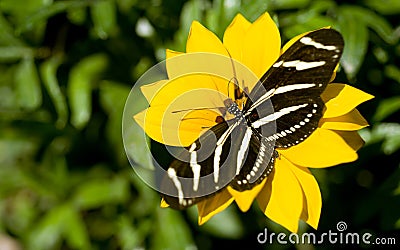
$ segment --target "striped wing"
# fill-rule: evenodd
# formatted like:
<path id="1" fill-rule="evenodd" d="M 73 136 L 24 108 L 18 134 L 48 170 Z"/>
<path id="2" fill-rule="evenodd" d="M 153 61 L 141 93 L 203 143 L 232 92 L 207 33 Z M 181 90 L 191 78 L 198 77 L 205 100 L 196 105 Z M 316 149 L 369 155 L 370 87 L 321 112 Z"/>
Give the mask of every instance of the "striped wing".
<path id="1" fill-rule="evenodd" d="M 234 189 L 242 191 L 250 189 L 261 182 L 271 171 L 274 162 L 270 160 L 274 146 L 267 142 L 261 142 L 260 137 L 257 133 L 253 133 L 249 134 L 247 124 L 236 119 L 232 121 L 223 122 L 214 126 L 204 134 L 189 147 L 179 155 L 178 159 L 174 160 L 167 170 L 161 182 L 161 190 L 165 191 L 161 195 L 172 208 L 183 209 L 199 202 L 204 199 L 216 194 L 223 188 L 230 184 Z M 248 147 L 242 145 L 244 141 L 248 141 Z M 242 155 L 241 151 L 245 150 Z"/>
<path id="2" fill-rule="evenodd" d="M 257 127 L 261 127 L 276 121 L 276 131 L 266 134 L 262 134 L 269 140 L 275 140 L 277 148 L 286 148 L 298 144 L 306 138 L 317 128 L 319 121 L 323 114 L 324 104 L 320 96 L 328 84 L 339 61 L 343 50 L 344 43 L 341 35 L 336 31 L 332 29 L 322 29 L 306 34 L 286 50 L 266 73 L 262 77 L 259 82 L 253 89 L 249 95 L 249 99 L 244 108 L 247 118 L 252 126 Z M 273 112 L 263 112 L 262 103 L 267 100 L 272 102 L 273 108 Z"/>

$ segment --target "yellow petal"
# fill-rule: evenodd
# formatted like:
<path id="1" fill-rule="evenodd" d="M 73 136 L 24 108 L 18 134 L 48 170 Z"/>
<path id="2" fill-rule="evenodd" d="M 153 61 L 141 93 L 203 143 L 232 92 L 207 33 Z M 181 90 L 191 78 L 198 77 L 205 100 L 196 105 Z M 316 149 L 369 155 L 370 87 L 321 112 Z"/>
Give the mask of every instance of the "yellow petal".
<path id="1" fill-rule="evenodd" d="M 338 63 L 335 68 L 332 75 L 330 81 L 329 79 L 329 83 L 333 81 L 336 77 L 336 73 L 339 67 L 339 63 Z"/>
<path id="2" fill-rule="evenodd" d="M 278 150 L 279 153 L 283 155 L 294 164 L 306 167 L 322 168 L 353 161 L 357 159 L 357 153 L 346 142 L 343 138 L 336 133 L 332 131 L 320 128 L 317 128 L 306 140 L 299 144 L 288 149 Z"/>
<path id="3" fill-rule="evenodd" d="M 235 201 L 242 212 L 246 212 L 251 206 L 251 205 L 265 184 L 267 179 L 264 179 L 261 183 L 253 188 L 253 189 L 240 192 L 234 189 L 229 186 L 227 188 L 230 194 L 234 197 Z"/>
<path id="4" fill-rule="evenodd" d="M 184 52 L 174 51 L 175 50 L 166 49 L 166 59 L 170 59 L 176 56 L 185 54 Z"/>
<path id="5" fill-rule="evenodd" d="M 169 112 L 166 119 L 165 117 L 166 111 L 164 106 L 157 106 L 155 107 L 150 107 L 134 116 L 135 121 L 139 124 L 150 138 L 163 144 L 174 146 L 181 146 L 185 147 L 191 145 L 206 129 L 216 125 L 215 120 L 210 120 L 214 117 L 216 118 L 219 114 L 215 112 L 206 110 L 200 111 L 192 111 L 187 114 L 175 113 Z"/>
<path id="6" fill-rule="evenodd" d="M 215 125 L 215 119 L 220 113 L 219 108 L 223 106 L 228 94 L 228 80 L 216 76 L 200 74 L 192 74 L 179 77 L 168 81 L 167 83 L 161 82 L 142 88 L 148 97 L 152 96 L 150 106 L 147 110 L 135 115 L 135 119 L 144 129 L 149 136 L 153 139 L 164 144 L 176 146 L 187 146 L 193 142 L 205 129 Z M 194 112 L 192 116 L 186 118 L 184 117 Z"/>
<path id="7" fill-rule="evenodd" d="M 336 133 L 343 138 L 346 142 L 354 151 L 358 151 L 364 144 L 365 143 L 364 141 L 358 133 L 357 131 L 335 131 L 335 133 Z"/>
<path id="8" fill-rule="evenodd" d="M 317 229 L 320 217 L 321 210 L 322 204 L 322 200 L 320 190 L 317 182 L 314 177 L 308 169 L 303 167 L 296 166 L 287 160 L 282 156 L 282 160 L 286 160 L 285 164 L 289 166 L 292 172 L 293 172 L 300 184 L 303 192 L 303 208 L 301 216 L 301 219 L 307 222 L 311 226 L 315 229 Z"/>
<path id="9" fill-rule="evenodd" d="M 355 108 L 360 104 L 364 102 L 373 98 L 373 96 L 351 86 L 344 84 L 333 83 L 328 85 L 325 91 L 320 95 L 325 103 L 326 109 L 323 115 L 324 118 L 329 118 L 334 117 L 341 116 L 349 112 Z"/>
<path id="10" fill-rule="evenodd" d="M 198 21 L 194 21 L 191 26 L 186 46 L 186 53 L 195 52 L 208 52 L 220 54 L 227 56 L 229 55 L 226 49 L 221 42 L 217 36 L 202 25 Z"/>
<path id="11" fill-rule="evenodd" d="M 166 52 L 166 67 L 169 80 L 179 76 L 180 71 L 180 67 L 182 67 L 182 65 L 178 65 L 176 62 L 178 61 L 171 59 L 177 56 L 183 55 L 186 53 L 180 52 L 179 52 L 167 49 Z"/>
<path id="12" fill-rule="evenodd" d="M 153 98 L 157 93 L 158 91 L 162 89 L 164 85 L 168 83 L 168 80 L 162 80 L 149 84 L 144 85 L 140 87 L 141 91 L 145 97 L 148 102 L 150 103 Z"/>
<path id="13" fill-rule="evenodd" d="M 247 20 L 240 14 L 238 14 L 233 20 L 226 30 L 225 31 L 223 39 L 223 43 L 228 50 L 231 56 L 235 59 L 242 62 L 243 37 L 251 25 L 251 23 Z"/>
<path id="14" fill-rule="evenodd" d="M 319 127 L 326 129 L 337 130 L 345 130 L 347 131 L 358 130 L 368 126 L 368 123 L 358 111 L 357 109 L 354 109 L 348 113 L 341 116 L 329 118 L 322 118 L 319 123 Z"/>
<path id="15" fill-rule="evenodd" d="M 150 104 L 151 106 L 164 105 L 172 105 L 179 109 L 176 110 L 203 108 L 212 108 L 225 107 L 223 102 L 228 96 L 227 90 L 228 80 L 215 76 L 203 74 L 191 74 L 172 79 L 162 86 L 153 97 Z M 177 105 L 183 106 L 179 108 Z"/>
<path id="16" fill-rule="evenodd" d="M 259 78 L 265 73 L 278 58 L 280 54 L 280 49 L 281 43 L 279 31 L 276 25 L 267 12 L 260 17 L 249 27 L 247 32 L 243 39 L 242 58 L 242 62 L 253 71 L 255 75 Z"/>
<path id="17" fill-rule="evenodd" d="M 228 207 L 233 201 L 234 199 L 226 189 L 223 189 L 222 191 L 207 199 L 198 203 L 197 208 L 198 206 L 198 217 L 199 215 L 198 221 L 199 225 L 201 225 L 208 221 L 211 217 L 222 211 Z"/>
<path id="18" fill-rule="evenodd" d="M 267 217 L 286 228 L 292 232 L 297 232 L 298 228 L 298 223 L 303 207 L 303 193 L 299 183 L 296 177 L 291 170 L 286 161 L 278 158 L 276 161 L 273 173 L 268 178 L 266 184 L 257 197 L 257 201 L 261 209 Z"/>
<path id="19" fill-rule="evenodd" d="M 162 208 L 166 208 L 170 206 L 169 205 L 162 197 L 160 204 L 161 209 Z"/>

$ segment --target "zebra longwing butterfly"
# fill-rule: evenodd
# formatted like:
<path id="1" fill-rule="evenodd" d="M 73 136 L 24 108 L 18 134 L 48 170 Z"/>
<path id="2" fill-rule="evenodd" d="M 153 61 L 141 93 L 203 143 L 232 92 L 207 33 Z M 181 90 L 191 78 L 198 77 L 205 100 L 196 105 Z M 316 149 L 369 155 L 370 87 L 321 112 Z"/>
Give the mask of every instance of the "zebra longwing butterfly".
<path id="1" fill-rule="evenodd" d="M 260 183 L 272 172 L 277 154 L 276 149 L 288 148 L 303 142 L 317 127 L 323 113 L 324 103 L 320 96 L 328 84 L 339 61 L 343 50 L 344 43 L 341 35 L 333 29 L 321 29 L 306 34 L 291 45 L 278 59 L 253 88 L 250 93 L 244 93 L 246 99 L 243 109 L 239 108 L 233 100 L 229 99 L 224 102 L 227 110 L 234 118 L 226 121 L 222 120 L 202 135 L 183 153 L 182 158 L 174 160 L 167 170 L 161 185 L 165 188 L 172 190 L 174 195 L 160 194 L 172 208 L 182 209 L 195 204 L 219 192 L 228 185 L 234 189 L 240 191 L 248 190 Z M 203 196 L 198 195 L 200 190 L 211 185 L 215 191 Z M 200 150 L 203 146 L 213 150 L 211 154 L 204 156 Z M 210 176 L 212 181 L 205 182 L 201 179 L 206 176 Z M 188 181 L 183 184 L 182 179 Z M 266 133 L 260 130 L 265 129 Z"/>

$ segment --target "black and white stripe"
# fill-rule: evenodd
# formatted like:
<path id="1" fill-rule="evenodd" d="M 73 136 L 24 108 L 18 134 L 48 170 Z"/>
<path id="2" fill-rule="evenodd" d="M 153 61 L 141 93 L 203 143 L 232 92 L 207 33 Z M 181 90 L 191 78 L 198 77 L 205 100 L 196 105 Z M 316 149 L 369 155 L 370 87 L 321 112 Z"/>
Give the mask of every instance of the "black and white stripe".
<path id="1" fill-rule="evenodd" d="M 341 56 L 343 49 L 343 39 L 337 31 L 330 29 L 322 29 L 306 34 L 286 50 L 263 76 L 250 93 L 246 93 L 247 100 L 241 111 L 231 99 L 225 102 L 227 111 L 236 117 L 232 120 L 221 122 L 213 127 L 190 146 L 183 154 L 187 161 L 176 159 L 167 170 L 166 176 L 163 180 L 164 185 L 169 187 L 170 192 L 162 195 L 170 206 L 176 208 L 185 208 L 215 194 L 228 185 L 239 191 L 247 190 L 252 188 L 268 176 L 273 170 L 276 154 L 275 148 L 288 148 L 304 141 L 317 127 L 324 111 L 324 104 L 320 96 L 326 87 Z M 207 147 L 213 152 L 207 157 L 202 156 L 201 147 Z M 200 192 L 206 190 L 211 190 L 201 197 Z M 216 139 L 211 141 L 211 133 Z"/>

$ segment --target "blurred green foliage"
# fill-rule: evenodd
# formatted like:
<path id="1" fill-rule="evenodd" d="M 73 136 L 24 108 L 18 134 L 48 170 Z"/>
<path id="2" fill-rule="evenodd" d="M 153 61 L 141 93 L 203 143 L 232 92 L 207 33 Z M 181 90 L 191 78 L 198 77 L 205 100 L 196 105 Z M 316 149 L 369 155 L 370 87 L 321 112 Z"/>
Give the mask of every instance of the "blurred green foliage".
<path id="1" fill-rule="evenodd" d="M 244 215 L 234 205 L 201 227 L 197 226 L 197 213 L 195 209 L 182 212 L 159 208 L 159 196 L 135 175 L 126 158 L 121 137 L 122 111 L 131 87 L 141 74 L 165 57 L 165 48 L 183 51 L 191 22 L 198 20 L 221 37 L 225 29 L 235 15 L 240 12 L 252 22 L 265 11 L 269 12 L 279 25 L 284 41 L 300 33 L 325 26 L 331 26 L 341 31 L 345 39 L 345 49 L 341 68 L 336 81 L 349 83 L 376 96 L 374 100 L 362 105 L 360 109 L 372 126 L 361 131 L 367 145 L 359 151 L 359 160 L 353 163 L 314 172 L 320 184 L 324 201 L 319 231 L 324 232 L 334 229 L 338 221 L 346 221 L 352 232 L 369 231 L 382 236 L 398 233 L 400 228 L 400 76 L 400 28 L 399 23 L 400 5 L 398 0 L 344 1 L 276 0 L 253 1 L 249 0 L 153 0 L 149 1 L 129 0 L 0 0 L 0 249 L 8 242 L 16 249 L 155 249 L 207 249 L 243 245 L 253 249 L 269 247 L 257 244 L 256 237 L 267 225 L 269 230 L 280 231 L 284 229 L 265 218 L 256 206 Z M 139 163 L 150 162 L 139 145 L 133 145 L 130 153 Z M 278 248 L 293 248 L 289 245 L 272 245 Z M 302 224 L 302 231 L 311 229 Z"/>

